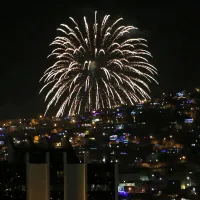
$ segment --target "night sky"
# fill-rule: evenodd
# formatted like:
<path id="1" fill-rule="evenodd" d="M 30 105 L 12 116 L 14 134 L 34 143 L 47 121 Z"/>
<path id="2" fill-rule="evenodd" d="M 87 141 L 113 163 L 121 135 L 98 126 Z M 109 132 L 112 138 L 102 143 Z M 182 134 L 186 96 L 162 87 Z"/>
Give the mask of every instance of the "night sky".
<path id="1" fill-rule="evenodd" d="M 188 89 L 195 87 L 200 86 L 199 80 L 200 72 L 199 61 L 200 47 L 200 17 L 198 4 L 188 5 L 190 4 L 166 4 L 162 3 L 148 4 L 138 4 L 133 1 L 131 5 L 124 1 L 117 2 L 108 0 L 106 1 L 99 1 L 99 5 L 86 4 L 84 1 L 69 1 L 64 4 L 58 3 L 34 4 L 28 3 L 28 5 L 17 2 L 16 5 L 10 2 L 1 7 L 0 15 L 1 23 L 1 81 L 0 88 L 1 92 L 0 105 L 0 118 L 11 117 L 36 115 L 44 112 L 45 104 L 43 103 L 44 95 L 39 96 L 39 90 L 41 86 L 38 82 L 44 71 L 50 64 L 46 58 L 52 49 L 49 46 L 58 33 L 56 30 L 60 23 L 68 23 L 68 17 L 73 16 L 77 21 L 85 15 L 92 18 L 95 10 L 99 10 L 99 15 L 103 17 L 106 14 L 110 14 L 115 19 L 121 17 L 129 24 L 137 26 L 140 30 L 142 36 L 149 40 L 149 49 L 154 56 L 153 63 L 159 70 L 159 74 L 158 78 L 160 86 L 152 85 L 152 97 L 158 94 L 162 91 L 170 91 L 174 92 L 185 88 Z"/>

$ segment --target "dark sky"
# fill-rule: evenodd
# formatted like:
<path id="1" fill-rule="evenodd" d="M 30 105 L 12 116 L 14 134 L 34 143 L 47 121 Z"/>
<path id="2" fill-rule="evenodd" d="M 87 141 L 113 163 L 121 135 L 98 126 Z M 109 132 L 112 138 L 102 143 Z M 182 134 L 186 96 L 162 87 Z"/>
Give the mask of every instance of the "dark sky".
<path id="1" fill-rule="evenodd" d="M 140 4 L 132 2 L 131 5 L 126 1 L 99 1 L 98 5 L 84 3 L 84 0 L 80 3 L 77 1 L 65 1 L 66 3 L 57 3 L 35 4 L 28 3 L 27 5 L 17 1 L 16 5 L 10 2 L 1 7 L 0 16 L 1 14 L 1 29 L 0 33 L 1 37 L 1 81 L 0 88 L 1 92 L 0 105 L 0 117 L 11 117 L 25 115 L 33 115 L 44 112 L 45 104 L 43 103 L 44 95 L 39 96 L 38 93 L 41 86 L 38 82 L 44 71 L 50 64 L 46 58 L 50 51 L 49 45 L 57 34 L 56 30 L 60 23 L 68 23 L 68 17 L 72 16 L 77 19 L 81 19 L 83 15 L 93 17 L 93 11 L 98 10 L 100 15 L 111 14 L 114 18 L 123 17 L 127 23 L 137 26 L 140 30 L 142 35 L 149 40 L 149 49 L 154 56 L 153 63 L 159 70 L 159 74 L 158 79 L 161 85 L 157 86 L 152 86 L 152 95 L 156 94 L 162 91 L 177 91 L 181 89 L 200 86 L 199 79 L 200 69 L 199 65 L 200 43 L 200 17 L 198 4 L 168 4 L 164 3 Z"/>

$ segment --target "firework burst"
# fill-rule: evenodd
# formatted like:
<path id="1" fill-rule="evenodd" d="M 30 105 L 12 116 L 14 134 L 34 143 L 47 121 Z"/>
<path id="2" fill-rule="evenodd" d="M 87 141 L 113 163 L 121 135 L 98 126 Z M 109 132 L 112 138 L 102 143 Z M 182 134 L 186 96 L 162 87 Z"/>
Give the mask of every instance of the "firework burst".
<path id="1" fill-rule="evenodd" d="M 81 29 L 78 23 L 71 17 L 72 27 L 62 23 L 58 29 L 62 33 L 50 44 L 56 47 L 49 56 L 55 58 L 55 63 L 45 71 L 42 78 L 44 85 L 40 92 L 46 87 L 51 86 L 46 96 L 45 101 L 49 98 L 49 102 L 47 106 L 46 113 L 52 105 L 61 104 L 56 115 L 61 116 L 65 113 L 71 115 L 86 111 L 90 111 L 94 109 L 109 108 L 121 104 L 133 104 L 136 102 L 150 98 L 149 94 L 150 90 L 147 83 L 152 81 L 157 82 L 153 77 L 157 72 L 156 68 L 149 63 L 148 59 L 151 55 L 147 48 L 146 40 L 142 38 L 135 38 L 131 37 L 133 31 L 138 28 L 130 26 L 119 25 L 123 19 L 118 19 L 113 23 L 109 24 L 109 15 L 106 15 L 100 23 L 97 21 L 97 13 L 96 11 L 93 26 L 89 27 L 86 17 L 84 17 L 84 28 Z"/>

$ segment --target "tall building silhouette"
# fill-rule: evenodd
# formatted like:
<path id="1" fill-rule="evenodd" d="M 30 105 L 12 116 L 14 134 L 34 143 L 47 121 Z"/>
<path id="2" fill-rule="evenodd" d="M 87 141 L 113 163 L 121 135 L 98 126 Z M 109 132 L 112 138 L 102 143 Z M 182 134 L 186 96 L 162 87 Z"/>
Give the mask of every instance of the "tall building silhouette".
<path id="1" fill-rule="evenodd" d="M 48 140 L 41 146 L 33 144 L 30 138 L 28 145 L 23 147 L 15 147 L 12 142 L 12 138 L 9 138 L 8 149 L 9 147 L 9 162 L 19 166 L 21 163 L 25 163 L 26 167 L 26 200 L 47 200 L 54 199 L 53 194 L 60 194 L 60 198 L 67 200 L 86 200 L 102 198 L 102 194 L 114 200 L 117 199 L 117 171 L 115 165 L 109 164 L 87 164 L 86 155 L 83 163 L 80 162 L 73 148 L 68 140 L 65 141 L 65 146 L 61 149 L 56 149 L 52 147 Z"/>

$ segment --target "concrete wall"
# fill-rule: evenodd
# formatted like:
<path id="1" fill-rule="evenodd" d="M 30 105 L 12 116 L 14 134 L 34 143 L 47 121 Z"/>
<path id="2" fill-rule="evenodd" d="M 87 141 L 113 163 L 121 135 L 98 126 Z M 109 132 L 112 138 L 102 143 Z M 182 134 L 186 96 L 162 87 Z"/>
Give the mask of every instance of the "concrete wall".
<path id="1" fill-rule="evenodd" d="M 43 164 L 30 164 L 28 161 L 28 155 L 27 157 L 26 163 L 27 185 L 27 200 L 49 200 L 50 198 L 50 183 L 49 170 L 50 168 L 48 160 L 47 159 L 47 163 Z"/>
<path id="2" fill-rule="evenodd" d="M 70 199 L 77 200 L 87 200 L 86 183 L 87 185 L 86 176 L 86 165 L 84 164 L 66 164 L 65 162 L 64 167 L 64 200 L 72 200 Z"/>

